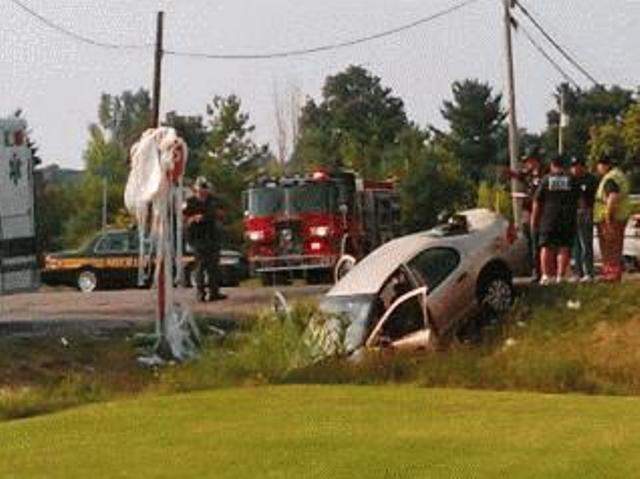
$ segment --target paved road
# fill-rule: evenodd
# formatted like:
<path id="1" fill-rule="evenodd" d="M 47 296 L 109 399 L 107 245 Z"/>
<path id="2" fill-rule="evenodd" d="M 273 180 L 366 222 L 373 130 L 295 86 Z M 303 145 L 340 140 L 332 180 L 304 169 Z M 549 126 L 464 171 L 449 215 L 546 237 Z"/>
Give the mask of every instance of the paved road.
<path id="1" fill-rule="evenodd" d="M 53 329 L 73 324 L 82 328 L 114 328 L 129 327 L 138 323 L 150 322 L 154 320 L 155 303 L 155 292 L 148 290 L 136 290 L 102 291 L 86 294 L 70 289 L 58 289 L 54 290 L 46 288 L 38 292 L 5 296 L 0 296 L 0 333 L 8 331 L 32 332 L 36 330 Z M 179 296 L 196 314 L 222 318 L 234 318 L 242 319 L 271 305 L 273 296 L 273 288 L 251 288 L 227 288 L 223 291 L 230 297 L 226 301 L 211 303 L 200 303 L 195 301 L 194 290 L 184 290 L 179 292 Z M 279 288 L 287 298 L 300 299 L 319 297 L 328 288 L 325 286 L 299 286 Z"/>

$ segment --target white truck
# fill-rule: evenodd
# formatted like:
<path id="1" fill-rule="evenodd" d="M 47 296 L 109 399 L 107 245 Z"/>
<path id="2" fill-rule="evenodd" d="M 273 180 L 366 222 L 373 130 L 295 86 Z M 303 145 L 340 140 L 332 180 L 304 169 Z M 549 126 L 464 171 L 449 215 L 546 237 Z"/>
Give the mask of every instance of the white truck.
<path id="1" fill-rule="evenodd" d="M 37 259 L 37 250 L 35 220 L 33 155 L 28 144 L 26 123 L 22 118 L 13 117 L 0 120 L 0 295 L 36 289 L 39 285 L 39 271 Z"/>

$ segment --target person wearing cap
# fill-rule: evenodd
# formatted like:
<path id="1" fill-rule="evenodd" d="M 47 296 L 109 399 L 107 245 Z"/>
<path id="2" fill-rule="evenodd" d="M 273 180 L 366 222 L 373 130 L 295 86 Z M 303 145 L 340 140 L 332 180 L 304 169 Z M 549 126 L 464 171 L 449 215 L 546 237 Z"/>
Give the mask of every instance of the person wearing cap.
<path id="1" fill-rule="evenodd" d="M 551 161 L 549 174 L 544 177 L 534 196 L 531 224 L 531 231 L 539 234 L 539 242 L 541 249 L 541 274 L 540 285 L 547 285 L 551 283 L 554 275 L 557 282 L 563 282 L 569 267 L 572 249 L 576 232 L 577 210 L 577 191 L 572 178 L 564 169 L 564 163 L 561 157 L 556 157 Z"/>
<path id="2" fill-rule="evenodd" d="M 593 231 L 594 227 L 593 214 L 596 193 L 598 188 L 598 180 L 595 175 L 591 174 L 588 170 L 583 159 L 579 158 L 573 157 L 571 161 L 571 172 L 578 195 L 576 240 L 575 239 L 573 251 L 574 271 L 576 279 L 585 282 L 591 282 L 594 278 Z"/>
<path id="3" fill-rule="evenodd" d="M 601 179 L 596 193 L 594 211 L 594 220 L 597 226 L 603 264 L 602 271 L 604 281 L 617 282 L 622 279 L 622 259 L 625 227 L 631 212 L 631 206 L 629 197 L 630 185 L 626 176 L 615 164 L 609 156 L 602 156 L 597 163 L 597 169 Z"/>
<path id="4" fill-rule="evenodd" d="M 542 160 L 543 152 L 538 146 L 527 150 L 521 160 L 524 168 L 518 171 L 509 170 L 509 176 L 518 180 L 524 185 L 523 216 L 523 230 L 527 238 L 531 268 L 535 282 L 539 281 L 541 276 L 540 257 L 540 251 L 538 238 L 538 234 L 530 229 L 533 200 L 535 194 L 540 185 L 545 173 L 544 165 Z"/>
<path id="5" fill-rule="evenodd" d="M 196 263 L 196 278 L 197 296 L 199 301 L 215 301 L 227 298 L 219 292 L 219 266 L 221 235 L 219 220 L 222 214 L 217 199 L 212 195 L 210 183 L 203 177 L 198 177 L 194 186 L 194 195 L 187 200 L 183 212 L 187 229 L 187 239 L 194 252 Z M 209 293 L 207 297 L 206 292 L 205 275 L 208 279 L 208 285 Z"/>

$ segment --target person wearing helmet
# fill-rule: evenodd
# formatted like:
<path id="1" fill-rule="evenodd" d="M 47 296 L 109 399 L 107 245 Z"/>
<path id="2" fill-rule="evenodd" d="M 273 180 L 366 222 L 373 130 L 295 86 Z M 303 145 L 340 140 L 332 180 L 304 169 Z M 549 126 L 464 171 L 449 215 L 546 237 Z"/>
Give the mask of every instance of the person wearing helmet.
<path id="1" fill-rule="evenodd" d="M 219 292 L 219 267 L 221 235 L 221 229 L 218 223 L 222 213 L 217 200 L 213 195 L 211 184 L 203 177 L 198 177 L 194 186 L 194 195 L 187 200 L 183 211 L 187 230 L 187 239 L 195 254 L 196 266 L 196 278 L 197 296 L 199 301 L 214 301 L 221 300 L 227 297 Z M 208 280 L 208 297 L 207 294 L 205 276 Z"/>

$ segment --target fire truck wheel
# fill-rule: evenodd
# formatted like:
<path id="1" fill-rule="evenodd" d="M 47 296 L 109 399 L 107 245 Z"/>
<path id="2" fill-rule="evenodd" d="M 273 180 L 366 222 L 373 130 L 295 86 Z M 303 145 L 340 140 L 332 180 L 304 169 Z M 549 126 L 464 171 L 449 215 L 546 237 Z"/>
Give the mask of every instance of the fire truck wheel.
<path id="1" fill-rule="evenodd" d="M 98 277 L 96 272 L 90 269 L 86 269 L 81 271 L 78 275 L 77 280 L 77 286 L 79 290 L 85 293 L 89 293 L 96 290 L 98 286 Z"/>

